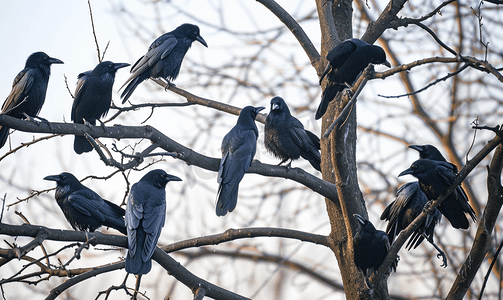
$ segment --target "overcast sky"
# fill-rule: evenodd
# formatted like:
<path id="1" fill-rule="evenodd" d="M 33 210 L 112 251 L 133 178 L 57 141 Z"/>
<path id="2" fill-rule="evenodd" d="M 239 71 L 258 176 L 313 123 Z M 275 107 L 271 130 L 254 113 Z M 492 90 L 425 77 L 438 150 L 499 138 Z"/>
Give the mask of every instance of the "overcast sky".
<path id="1" fill-rule="evenodd" d="M 0 39 L 3 45 L 0 49 L 0 64 L 2 71 L 0 75 L 0 98 L 2 102 L 10 92 L 13 80 L 19 71 L 23 69 L 26 60 L 31 53 L 38 51 L 45 51 L 49 56 L 61 59 L 66 64 L 53 66 L 48 89 L 47 100 L 40 115 L 51 117 L 50 113 L 57 107 L 55 114 L 60 116 L 64 113 L 68 118 L 72 100 L 65 87 L 63 73 L 67 76 L 70 90 L 74 91 L 78 73 L 94 68 L 98 61 L 95 43 L 90 26 L 90 20 L 87 1 L 50 0 L 46 1 L 28 0 L 20 1 L 0 1 L 0 19 L 2 23 L 2 30 L 0 30 Z M 110 6 L 108 1 L 94 1 L 92 4 L 95 21 L 99 27 L 98 38 L 103 49 L 108 40 L 112 40 L 106 57 L 118 61 L 126 57 L 120 49 L 120 44 L 115 25 L 112 18 Z M 53 103 L 57 98 L 59 103 Z M 128 72 L 123 72 L 126 77 Z"/>

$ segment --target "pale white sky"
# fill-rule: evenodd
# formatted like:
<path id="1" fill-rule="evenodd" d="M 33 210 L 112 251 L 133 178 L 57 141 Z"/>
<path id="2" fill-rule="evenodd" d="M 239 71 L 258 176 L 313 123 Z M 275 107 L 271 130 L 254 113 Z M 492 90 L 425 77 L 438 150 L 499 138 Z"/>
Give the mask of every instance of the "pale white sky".
<path id="1" fill-rule="evenodd" d="M 2 71 L 0 75 L 0 100 L 4 100 L 10 92 L 13 79 L 24 66 L 26 60 L 31 53 L 38 51 L 45 51 L 49 56 L 61 59 L 65 65 L 53 65 L 48 89 L 47 100 L 39 115 L 51 118 L 51 112 L 59 112 L 60 120 L 63 113 L 68 118 L 72 100 L 66 89 L 63 78 L 63 73 L 67 76 L 70 90 L 74 91 L 76 79 L 78 73 L 94 68 L 98 61 L 95 43 L 90 26 L 90 20 L 87 1 L 76 1 L 54 0 L 42 1 L 32 0 L 20 1 L 0 1 L 0 8 L 0 39 L 3 45 L 0 49 L 0 64 Z M 109 39 L 111 43 L 106 58 L 117 61 L 126 59 L 120 50 L 121 45 L 117 33 L 115 24 L 112 20 L 108 1 L 93 1 L 92 5 L 96 25 L 98 29 L 98 39 L 103 49 Z"/>

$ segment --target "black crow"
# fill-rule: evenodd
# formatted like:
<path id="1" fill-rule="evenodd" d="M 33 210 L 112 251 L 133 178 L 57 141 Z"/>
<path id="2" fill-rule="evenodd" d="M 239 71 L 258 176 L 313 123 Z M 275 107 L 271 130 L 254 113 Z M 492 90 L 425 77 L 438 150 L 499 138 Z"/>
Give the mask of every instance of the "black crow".
<path id="1" fill-rule="evenodd" d="M 40 111 L 45 101 L 46 94 L 50 73 L 50 68 L 51 64 L 64 64 L 61 60 L 50 57 L 43 52 L 35 52 L 29 56 L 23 70 L 19 72 L 13 82 L 12 90 L 2 106 L 2 113 L 13 117 L 22 119 L 25 118 L 36 117 Z M 9 128 L 0 125 L 0 148 L 5 145 L 9 132 Z"/>
<path id="2" fill-rule="evenodd" d="M 410 225 L 423 210 L 428 202 L 426 195 L 421 191 L 418 181 L 403 184 L 397 191 L 397 198 L 390 204 L 386 208 L 383 212 L 380 218 L 389 222 L 386 229 L 391 244 L 399 233 Z M 435 247 L 439 253 L 437 256 L 442 258 L 443 262 L 442 266 L 447 267 L 447 259 L 445 253 L 434 243 L 433 239 L 434 229 L 436 225 L 441 219 L 441 214 L 436 208 L 433 214 L 429 215 L 412 234 L 409 239 L 406 246 L 408 250 L 415 248 L 420 245 L 425 238 L 430 243 Z"/>
<path id="3" fill-rule="evenodd" d="M 150 46 L 146 54 L 143 56 L 132 66 L 131 71 L 132 74 L 122 87 L 126 86 L 121 96 L 123 99 L 123 103 L 125 103 L 140 83 L 149 78 L 163 78 L 170 82 L 176 79 L 179 73 L 184 56 L 194 41 L 198 41 L 207 48 L 205 40 L 201 37 L 199 27 L 191 24 L 182 24 L 174 30 L 164 34 L 157 38 Z"/>
<path id="4" fill-rule="evenodd" d="M 438 208 L 441 213 L 446 217 L 454 228 L 468 229 L 469 225 L 468 221 L 464 213 L 468 213 L 474 222 L 477 220 L 475 212 L 469 203 L 465 192 L 460 185 L 446 198 Z M 420 159 L 428 159 L 436 161 L 449 163 L 446 160 L 437 148 L 431 145 L 410 145 L 409 148 L 419 151 Z M 456 165 L 450 164 L 455 176 L 458 172 Z"/>
<path id="5" fill-rule="evenodd" d="M 320 165 L 321 161 L 320 151 L 320 140 L 316 135 L 309 131 L 305 130 L 301 122 L 296 118 L 291 115 L 289 109 L 284 100 L 280 97 L 274 97 L 271 101 L 271 105 L 270 112 L 266 118 L 265 129 L 265 139 L 264 141 L 266 149 L 276 157 L 282 159 L 281 164 L 290 160 L 288 167 L 290 167 L 292 160 L 298 159 L 301 156 L 308 161 L 316 170 L 321 171 Z"/>
<path id="6" fill-rule="evenodd" d="M 256 144 L 258 136 L 258 130 L 255 122 L 255 118 L 259 112 L 266 107 L 258 107 L 246 106 L 240 113 L 236 124 L 223 139 L 221 147 L 222 157 L 220 162 L 217 180 L 219 186 L 217 196 L 216 212 L 217 216 L 223 216 L 228 212 L 232 212 L 236 206 L 237 202 L 239 184 L 251 164 L 256 151 Z"/>
<path id="7" fill-rule="evenodd" d="M 315 116 L 316 119 L 320 119 L 325 113 L 329 104 L 335 97 L 338 92 L 343 90 L 347 85 L 352 85 L 357 78 L 359 73 L 363 71 L 370 63 L 375 64 L 383 64 L 391 68 L 390 64 L 386 59 L 386 55 L 384 51 L 381 47 L 369 44 L 359 39 L 353 38 L 342 42 L 329 52 L 325 58 L 329 61 L 320 79 L 320 86 L 324 77 L 327 76 L 328 82 L 322 95 L 322 99 Z"/>
<path id="8" fill-rule="evenodd" d="M 442 194 L 444 194 L 453 181 L 457 174 L 457 167 L 451 163 L 440 161 L 436 161 L 428 159 L 419 159 L 413 163 L 410 167 L 399 174 L 399 176 L 410 174 L 417 178 L 421 189 L 429 200 L 436 200 Z M 464 213 L 468 213 L 472 218 L 476 222 L 476 215 L 469 203 L 466 194 L 459 185 L 441 204 L 438 209 L 450 222 L 454 228 L 469 229 L 469 223 Z"/>
<path id="9" fill-rule="evenodd" d="M 166 204 L 166 194 L 165 190 L 166 184 L 170 181 L 182 181 L 178 177 L 171 175 L 160 169 L 156 169 L 149 172 L 145 175 L 136 183 L 131 188 L 126 209 L 125 223 L 127 228 L 128 246 L 129 250 L 125 262 L 125 271 L 136 275 L 143 274 L 147 274 L 152 268 L 151 258 L 153 254 L 163 226 L 165 222 Z"/>
<path id="10" fill-rule="evenodd" d="M 57 202 L 71 226 L 76 230 L 93 232 L 101 226 L 111 227 L 125 234 L 127 233 L 124 220 L 125 210 L 118 206 L 108 201 L 103 199 L 95 192 L 81 184 L 79 180 L 71 173 L 64 172 L 60 174 L 48 176 L 44 178 L 45 180 L 56 181 L 57 185 L 55 193 L 55 198 Z"/>
<path id="11" fill-rule="evenodd" d="M 108 61 L 99 63 L 92 71 L 83 72 L 79 74 L 74 100 L 71 113 L 71 120 L 75 123 L 84 124 L 84 118 L 90 125 L 96 125 L 96 120 L 98 120 L 106 115 L 110 107 L 112 99 L 112 88 L 114 83 L 115 75 L 118 69 L 129 66 L 127 63 L 115 63 Z M 87 140 L 85 136 L 75 136 L 74 145 L 74 151 L 78 154 L 92 151 L 93 147 Z"/>
<path id="12" fill-rule="evenodd" d="M 377 270 L 384 260 L 390 247 L 388 236 L 385 232 L 376 229 L 371 222 L 358 214 L 354 214 L 355 219 L 356 218 L 360 225 L 353 238 L 354 260 L 357 267 L 368 277 Z M 396 270 L 396 266 L 398 262 L 398 256 L 392 267 Z"/>

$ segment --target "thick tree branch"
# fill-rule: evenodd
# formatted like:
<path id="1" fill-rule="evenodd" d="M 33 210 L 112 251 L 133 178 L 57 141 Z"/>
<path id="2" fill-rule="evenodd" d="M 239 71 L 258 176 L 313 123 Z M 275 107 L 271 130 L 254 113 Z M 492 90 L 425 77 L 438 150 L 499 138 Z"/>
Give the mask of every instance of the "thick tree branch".
<path id="1" fill-rule="evenodd" d="M 327 62 L 326 59 L 326 54 L 339 43 L 342 42 L 337 32 L 335 25 L 333 10 L 333 1 L 319 0 L 316 3 L 318 14 L 320 21 L 320 26 L 322 38 L 321 56 L 317 67 L 315 65 L 315 69 L 319 78 L 320 78 L 325 68 Z"/>
<path id="2" fill-rule="evenodd" d="M 256 0 L 270 10 L 273 14 L 277 16 L 293 34 L 307 55 L 309 59 L 312 66 L 317 69 L 320 59 L 320 55 L 309 38 L 300 25 L 296 22 L 294 18 L 279 5 L 273 0 Z"/>
<path id="3" fill-rule="evenodd" d="M 175 93 L 185 98 L 190 105 L 196 104 L 207 107 L 212 108 L 224 112 L 236 115 L 239 115 L 241 108 L 220 102 L 197 96 L 185 90 L 179 88 L 173 85 L 170 85 L 163 81 L 159 79 L 152 79 L 152 81 L 156 83 L 166 90 L 170 90 Z M 256 116 L 255 120 L 265 124 L 266 114 L 261 113 Z M 167 103 L 166 107 L 167 106 L 171 106 L 178 103 Z M 178 106 L 182 106 L 181 104 L 187 105 L 186 103 L 182 103 Z M 148 104 L 144 106 L 149 106 Z"/>
<path id="4" fill-rule="evenodd" d="M 267 262 L 273 263 L 287 267 L 291 269 L 300 271 L 306 275 L 311 277 L 338 291 L 343 291 L 344 289 L 343 285 L 323 275 L 304 264 L 296 262 L 282 256 L 265 253 L 247 253 L 240 251 L 233 250 L 229 251 L 200 248 L 195 251 L 181 251 L 176 254 L 181 255 L 193 259 L 201 258 L 209 256 L 215 256 L 228 257 L 252 260 L 252 261 Z"/>
<path id="5" fill-rule="evenodd" d="M 397 19 L 397 14 L 401 11 L 407 0 L 391 0 L 387 5 L 381 14 L 376 21 L 369 22 L 367 29 L 361 39 L 366 42 L 372 44 L 383 34 L 386 29 L 388 29 L 388 24 Z"/>
<path id="6" fill-rule="evenodd" d="M 203 286 L 207 291 L 206 295 L 209 297 L 217 297 L 217 299 L 239 299 L 234 297 L 219 295 L 224 292 L 214 286 L 204 281 L 192 275 L 162 250 L 169 252 L 176 251 L 190 247 L 198 247 L 211 244 L 218 244 L 224 242 L 243 238 L 262 237 L 269 237 L 273 236 L 296 239 L 323 245 L 328 247 L 329 243 L 327 237 L 322 235 L 318 235 L 292 230 L 277 228 L 246 228 L 242 229 L 229 229 L 225 233 L 216 235 L 192 239 L 165 246 L 158 250 L 157 248 L 153 258 L 167 270 L 173 276 L 193 290 L 198 287 Z M 94 245 L 98 244 L 122 247 L 127 247 L 127 239 L 123 236 L 102 234 L 98 232 L 90 233 L 75 231 L 56 230 L 39 226 L 25 225 L 18 226 L 14 225 L 0 224 L 0 234 L 12 236 L 28 236 L 35 237 L 38 243 L 42 243 L 38 239 L 63 241 L 84 242 L 89 242 Z M 54 299 L 65 290 L 74 285 L 80 282 L 103 273 L 109 272 L 123 268 L 125 263 L 119 262 L 104 266 L 83 270 L 76 276 L 65 282 L 52 290 L 50 295 L 45 299 Z"/>
<path id="7" fill-rule="evenodd" d="M 297 239 L 301 241 L 308 242 L 325 246 L 330 247 L 329 241 L 327 236 L 314 234 L 290 229 L 263 227 L 265 228 L 253 228 L 233 229 L 229 229 L 222 233 L 218 234 L 195 238 L 182 241 L 161 247 L 161 249 L 168 253 L 184 249 L 209 245 L 217 245 L 221 243 L 243 238 L 266 237 L 280 237 L 293 239 Z"/>
<path id="8" fill-rule="evenodd" d="M 245 253 L 241 251 L 228 251 L 220 250 L 216 251 L 212 249 L 201 248 L 196 251 L 183 251 L 176 253 L 179 255 L 185 256 L 191 259 L 203 258 L 207 256 L 215 256 L 228 257 L 251 260 L 257 262 L 273 263 L 287 267 L 293 270 L 297 270 L 330 287 L 337 291 L 344 291 L 344 286 L 340 283 L 323 275 L 309 266 L 302 263 L 291 260 L 282 256 L 265 253 Z M 396 295 L 390 295 L 390 299 L 395 300 L 406 300 L 407 298 Z"/>
<path id="9" fill-rule="evenodd" d="M 94 126 L 88 126 L 83 124 L 65 123 L 42 123 L 38 124 L 4 115 L 0 115 L 0 125 L 5 125 L 11 128 L 26 132 L 80 135 L 87 133 L 94 138 L 101 137 L 119 139 L 148 139 L 153 143 L 159 145 L 159 147 L 169 152 L 178 154 L 177 158 L 184 161 L 188 164 L 197 166 L 204 169 L 217 172 L 220 159 L 208 157 L 182 145 L 171 139 L 153 127 L 148 125 L 144 126 L 126 126 L 118 125 L 110 127 Z M 255 160 L 247 172 L 272 177 L 279 177 L 293 180 L 309 188 L 323 196 L 330 199 L 337 199 L 337 194 L 335 185 L 327 182 L 310 174 L 299 168 L 288 168 L 281 166 L 268 165 Z"/>
<path id="10" fill-rule="evenodd" d="M 42 226 L 23 225 L 19 226 L 15 225 L 0 224 L 0 234 L 12 236 L 27 236 L 37 238 L 42 231 L 46 240 L 81 242 L 91 241 L 95 245 L 100 244 L 127 248 L 127 237 L 123 236 L 103 234 L 99 232 L 90 233 L 86 232 L 50 229 Z M 200 278 L 191 273 L 166 253 L 157 247 L 152 258 L 163 267 L 172 276 L 192 290 L 202 285 L 207 291 L 206 296 L 215 299 L 248 299 L 223 289 Z M 91 277 L 95 276 L 100 272 L 96 271 L 89 274 L 85 273 L 81 275 L 80 279 L 73 280 L 54 289 L 46 299 L 55 299 L 60 293 L 74 284 Z M 119 269 L 124 267 L 124 263 L 120 262 L 109 266 L 104 267 L 108 271 Z"/>
<path id="11" fill-rule="evenodd" d="M 381 72 L 376 72 L 373 74 L 373 78 L 379 78 L 384 79 L 398 73 L 411 70 L 412 68 L 428 64 L 435 63 L 457 63 L 461 61 L 457 58 L 453 58 L 441 57 L 433 57 L 425 58 L 418 60 L 405 64 L 398 65 L 385 71 Z"/>

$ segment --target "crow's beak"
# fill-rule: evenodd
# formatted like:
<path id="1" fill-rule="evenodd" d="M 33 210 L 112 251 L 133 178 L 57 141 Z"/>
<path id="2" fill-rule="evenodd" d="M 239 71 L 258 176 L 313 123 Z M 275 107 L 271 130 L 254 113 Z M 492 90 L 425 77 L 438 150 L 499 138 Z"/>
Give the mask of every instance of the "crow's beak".
<path id="1" fill-rule="evenodd" d="M 387 60 L 382 64 L 388 67 L 389 68 L 391 68 L 391 65 Z"/>
<path id="2" fill-rule="evenodd" d="M 127 67 L 131 65 L 128 63 L 114 63 L 114 69 L 117 70 L 121 68 Z"/>
<path id="3" fill-rule="evenodd" d="M 64 62 L 56 58 L 49 57 L 48 61 L 52 64 L 64 64 Z"/>
<path id="4" fill-rule="evenodd" d="M 277 103 L 272 103 L 271 106 L 271 110 L 276 110 L 280 108 L 280 105 Z"/>
<path id="5" fill-rule="evenodd" d="M 259 107 L 255 107 L 255 109 L 254 109 L 256 114 L 257 114 L 261 111 L 265 109 L 265 107 L 261 107 L 263 106 Z"/>
<path id="6" fill-rule="evenodd" d="M 398 176 L 399 177 L 406 175 L 413 175 L 414 171 L 412 168 L 409 168 L 401 172 Z"/>
<path id="7" fill-rule="evenodd" d="M 60 179 L 60 176 L 58 175 L 49 175 L 51 176 L 47 176 L 42 179 L 50 181 L 56 181 L 57 183 Z"/>
<path id="8" fill-rule="evenodd" d="M 183 180 L 178 177 L 173 175 L 168 174 L 166 178 L 168 182 L 171 181 L 181 181 Z"/>
<path id="9" fill-rule="evenodd" d="M 203 36 L 197 35 L 196 38 L 196 40 L 200 42 L 200 43 L 206 47 L 208 47 L 207 43 L 205 41 L 202 37 Z"/>
<path id="10" fill-rule="evenodd" d="M 408 147 L 415 150 L 419 152 L 422 152 L 424 149 L 424 147 L 420 145 L 409 145 Z"/>
<path id="11" fill-rule="evenodd" d="M 353 214 L 353 215 L 358 221 L 361 225 L 365 225 L 367 221 L 367 220 L 360 215 L 358 214 Z"/>

